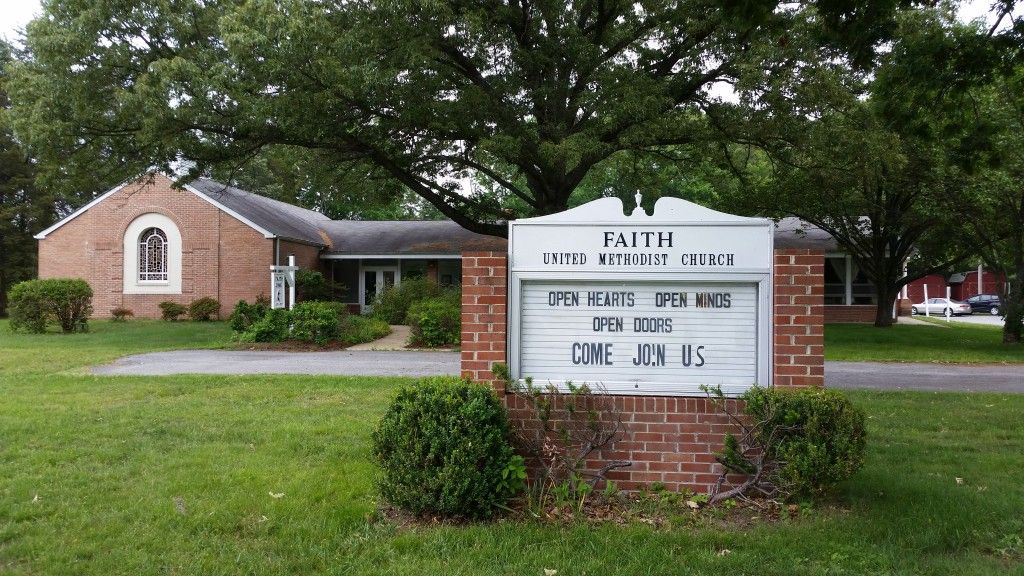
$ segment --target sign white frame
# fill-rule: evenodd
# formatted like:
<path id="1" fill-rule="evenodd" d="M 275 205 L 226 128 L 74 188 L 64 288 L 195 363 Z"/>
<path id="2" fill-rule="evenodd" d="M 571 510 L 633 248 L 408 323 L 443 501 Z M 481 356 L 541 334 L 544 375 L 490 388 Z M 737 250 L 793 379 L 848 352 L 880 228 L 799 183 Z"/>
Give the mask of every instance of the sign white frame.
<path id="1" fill-rule="evenodd" d="M 774 233 L 769 219 L 741 217 L 722 213 L 676 198 L 660 198 L 656 204 L 653 216 L 647 216 L 639 206 L 639 193 L 638 206 L 629 217 L 624 215 L 622 201 L 616 198 L 601 199 L 559 214 L 510 222 L 509 243 L 508 332 L 508 356 L 511 376 L 520 383 L 530 374 L 522 374 L 522 313 L 524 284 L 541 281 L 698 283 L 702 282 L 755 284 L 757 290 L 756 337 L 757 381 L 748 385 L 722 384 L 725 395 L 738 396 L 754 385 L 771 386 L 773 375 L 773 322 L 774 316 L 773 273 Z M 570 234 L 586 234 L 592 228 L 610 228 L 619 229 L 680 229 L 697 227 L 702 236 L 712 236 L 734 230 L 739 235 L 762 239 L 765 244 L 753 248 L 765 251 L 763 265 L 721 269 L 696 268 L 683 271 L 677 265 L 666 271 L 629 267 L 594 270 L 574 270 L 559 266 L 547 270 L 530 254 L 524 256 L 522 248 L 524 234 L 542 235 L 546 242 Z M 600 385 L 610 393 L 636 395 L 703 396 L 699 383 L 670 385 L 637 379 L 587 382 Z M 574 383 L 581 384 L 587 379 L 576 379 Z M 563 381 L 550 383 L 564 386 Z"/>

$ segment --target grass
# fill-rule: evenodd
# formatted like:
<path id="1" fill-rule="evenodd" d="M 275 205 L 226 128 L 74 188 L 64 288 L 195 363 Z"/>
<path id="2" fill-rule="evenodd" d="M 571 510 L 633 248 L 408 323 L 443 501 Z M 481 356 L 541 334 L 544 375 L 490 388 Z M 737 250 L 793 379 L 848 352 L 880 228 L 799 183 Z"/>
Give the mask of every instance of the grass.
<path id="1" fill-rule="evenodd" d="M 968 363 L 1024 363 L 1024 345 L 1003 345 L 1001 327 L 943 322 L 937 326 L 899 325 L 883 329 L 864 324 L 828 324 L 825 328 L 825 355 L 827 360 Z"/>
<path id="2" fill-rule="evenodd" d="M 194 322 L 188 321 L 170 322 L 155 320 L 131 320 L 126 322 L 94 321 L 89 322 L 90 332 L 81 334 L 64 334 L 53 332 L 38 335 L 30 334 L 11 334 L 8 320 L 0 318 L 0 375 L 25 374 L 51 374 L 109 362 L 119 357 L 136 353 L 191 348 L 219 348 L 229 343 L 231 332 L 225 322 Z"/>
<path id="3" fill-rule="evenodd" d="M 836 507 L 811 508 L 794 520 L 744 529 L 718 530 L 699 525 L 687 530 L 657 530 L 645 525 L 550 525 L 504 521 L 463 526 L 402 527 L 376 518 L 368 433 L 402 379 L 270 376 L 98 377 L 66 371 L 112 358 L 121 342 L 132 351 L 218 344 L 224 328 L 187 324 L 200 332 L 163 338 L 176 325 L 97 325 L 91 335 L 26 337 L 0 330 L 0 574 L 542 574 L 544 568 L 558 569 L 558 575 L 711 574 L 1024 574 L 1024 482 L 1024 395 L 851 392 L 850 397 L 870 415 L 868 466 L 844 487 Z"/>

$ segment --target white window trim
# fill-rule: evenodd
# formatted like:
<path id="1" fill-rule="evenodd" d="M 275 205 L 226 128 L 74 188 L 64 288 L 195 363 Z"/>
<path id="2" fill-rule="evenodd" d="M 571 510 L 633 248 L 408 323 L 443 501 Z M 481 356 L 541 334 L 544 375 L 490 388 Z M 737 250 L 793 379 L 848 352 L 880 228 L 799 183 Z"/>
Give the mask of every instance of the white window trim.
<path id="1" fill-rule="evenodd" d="M 182 294 L 182 241 L 180 232 L 176 224 L 169 217 L 156 213 L 147 213 L 138 217 L 129 224 L 125 231 L 123 239 L 123 294 Z M 139 281 L 138 257 L 139 253 L 139 239 L 142 231 L 153 227 L 161 229 L 167 237 L 168 281 Z"/>

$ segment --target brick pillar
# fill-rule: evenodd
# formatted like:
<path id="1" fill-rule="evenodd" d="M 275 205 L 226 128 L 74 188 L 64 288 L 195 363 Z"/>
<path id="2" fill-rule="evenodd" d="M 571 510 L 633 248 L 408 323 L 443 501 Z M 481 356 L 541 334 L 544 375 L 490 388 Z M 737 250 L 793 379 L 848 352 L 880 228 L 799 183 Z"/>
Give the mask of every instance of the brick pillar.
<path id="1" fill-rule="evenodd" d="M 824 386 L 824 255 L 822 251 L 806 249 L 777 249 L 774 254 L 774 386 L 783 387 Z"/>
<path id="2" fill-rule="evenodd" d="M 500 391 L 504 389 L 504 383 L 496 380 L 491 371 L 493 364 L 506 362 L 506 310 L 507 288 L 507 254 L 503 252 L 463 252 L 462 257 L 462 298 L 461 375 L 475 381 L 489 383 Z"/>

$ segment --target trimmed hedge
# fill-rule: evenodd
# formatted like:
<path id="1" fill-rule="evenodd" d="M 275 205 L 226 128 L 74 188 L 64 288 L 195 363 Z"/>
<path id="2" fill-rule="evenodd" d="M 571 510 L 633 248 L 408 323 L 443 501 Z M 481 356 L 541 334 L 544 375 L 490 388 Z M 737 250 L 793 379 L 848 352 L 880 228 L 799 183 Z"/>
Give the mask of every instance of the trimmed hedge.
<path id="1" fill-rule="evenodd" d="M 209 321 L 215 316 L 219 315 L 221 305 L 216 299 L 209 297 L 203 297 L 192 302 L 188 308 L 188 315 L 194 321 Z"/>
<path id="2" fill-rule="evenodd" d="M 393 505 L 418 515 L 439 515 L 449 517 L 487 518 L 506 505 L 512 494 L 502 474 L 513 462 L 514 453 L 510 443 L 510 428 L 503 404 L 489 387 L 452 377 L 427 378 L 400 390 L 372 434 L 373 454 L 382 471 L 376 483 L 380 495 Z"/>
<path id="3" fill-rule="evenodd" d="M 91 299 L 94 293 L 86 280 L 69 278 L 31 280 L 15 284 L 8 293 L 8 306 L 10 318 L 10 328 L 14 331 L 22 330 L 34 333 L 44 333 L 49 323 L 55 321 L 64 333 L 83 332 L 88 330 L 87 321 L 92 312 Z"/>
<path id="4" fill-rule="evenodd" d="M 161 311 L 161 319 L 165 321 L 177 321 L 180 317 L 185 315 L 188 311 L 187 307 L 181 304 L 171 301 L 163 301 L 158 304 L 158 306 Z"/>
<path id="5" fill-rule="evenodd" d="M 385 321 L 350 314 L 344 303 L 312 301 L 299 303 L 291 310 L 269 308 L 263 303 L 249 304 L 240 300 L 236 305 L 228 323 L 234 331 L 238 340 L 245 342 L 278 342 L 294 340 L 324 344 L 332 340 L 351 345 L 375 340 L 390 333 L 390 328 Z"/>

